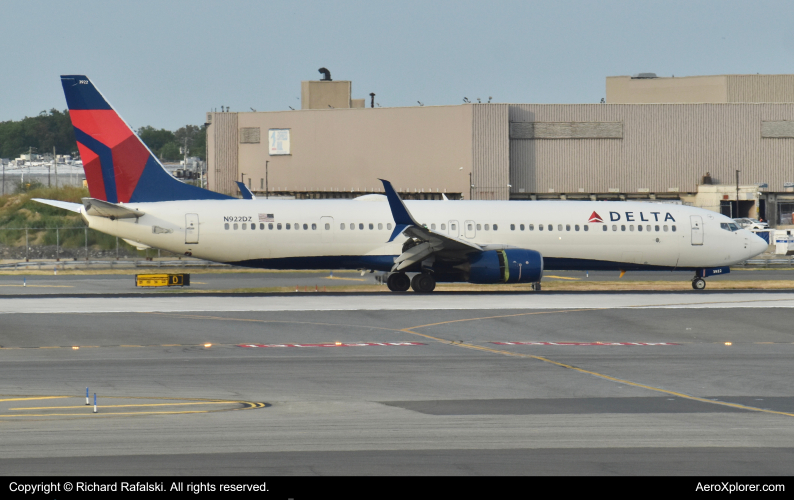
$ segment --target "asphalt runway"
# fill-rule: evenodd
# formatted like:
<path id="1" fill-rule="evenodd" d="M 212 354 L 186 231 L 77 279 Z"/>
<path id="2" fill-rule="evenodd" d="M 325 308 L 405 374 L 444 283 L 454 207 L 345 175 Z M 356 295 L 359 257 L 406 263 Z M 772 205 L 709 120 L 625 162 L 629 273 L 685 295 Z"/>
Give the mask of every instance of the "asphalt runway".
<path id="1" fill-rule="evenodd" d="M 375 274 L 346 271 L 335 271 L 332 276 L 328 271 L 314 272 L 262 272 L 198 273 L 187 270 L 191 277 L 190 290 L 228 290 L 262 288 L 297 287 L 301 292 L 348 285 L 372 285 L 377 284 Z M 122 293 L 157 294 L 162 293 L 163 289 L 135 287 L 134 275 L 93 274 L 89 275 L 62 274 L 56 275 L 0 275 L 0 296 L 50 294 L 113 294 Z M 619 272 L 611 271 L 582 272 L 578 271 L 549 271 L 544 274 L 543 281 L 673 281 L 690 282 L 693 273 L 687 272 L 627 272 L 622 279 Z M 785 280 L 794 280 L 794 270 L 736 270 L 729 274 L 710 277 L 706 281 Z M 162 273 L 178 273 L 186 270 L 173 269 L 162 269 Z"/>
<path id="2" fill-rule="evenodd" d="M 794 292 L 712 293 L 647 294 L 452 294 L 429 296 L 368 293 L 354 294 L 236 297 L 9 298 L 0 300 L 0 467 L 4 474 L 42 474 L 471 475 L 791 475 L 794 471 L 794 400 L 791 371 L 794 348 Z M 98 413 L 85 403 L 86 387 L 97 393 Z"/>

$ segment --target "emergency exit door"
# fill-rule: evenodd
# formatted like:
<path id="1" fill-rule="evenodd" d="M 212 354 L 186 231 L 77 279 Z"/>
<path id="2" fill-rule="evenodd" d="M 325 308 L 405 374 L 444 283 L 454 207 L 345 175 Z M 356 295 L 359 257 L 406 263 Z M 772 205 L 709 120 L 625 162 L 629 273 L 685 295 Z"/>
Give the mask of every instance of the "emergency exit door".
<path id="1" fill-rule="evenodd" d="M 703 224 L 702 217 L 695 215 L 690 216 L 691 226 L 691 245 L 703 245 L 704 237 Z"/>
<path id="2" fill-rule="evenodd" d="M 198 244 L 199 240 L 199 221 L 198 214 L 186 214 L 185 239 L 185 244 Z"/>

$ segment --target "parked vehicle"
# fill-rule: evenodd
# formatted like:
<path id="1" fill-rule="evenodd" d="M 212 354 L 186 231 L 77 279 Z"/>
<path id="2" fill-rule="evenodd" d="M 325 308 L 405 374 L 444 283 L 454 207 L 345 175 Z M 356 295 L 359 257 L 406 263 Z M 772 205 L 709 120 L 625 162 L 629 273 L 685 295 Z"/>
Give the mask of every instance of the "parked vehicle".
<path id="1" fill-rule="evenodd" d="M 733 219 L 741 228 L 749 230 L 764 230 L 769 228 L 767 222 L 763 222 L 756 219 L 748 218 L 735 218 Z"/>

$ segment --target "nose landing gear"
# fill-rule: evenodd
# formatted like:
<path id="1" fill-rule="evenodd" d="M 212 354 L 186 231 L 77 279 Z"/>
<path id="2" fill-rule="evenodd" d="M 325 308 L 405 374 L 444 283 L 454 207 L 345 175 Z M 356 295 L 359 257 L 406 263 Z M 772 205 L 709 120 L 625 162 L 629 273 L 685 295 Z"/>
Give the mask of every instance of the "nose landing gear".
<path id="1" fill-rule="evenodd" d="M 696 290 L 701 290 L 705 289 L 706 285 L 706 281 L 702 278 L 697 276 L 692 280 L 692 288 Z"/>

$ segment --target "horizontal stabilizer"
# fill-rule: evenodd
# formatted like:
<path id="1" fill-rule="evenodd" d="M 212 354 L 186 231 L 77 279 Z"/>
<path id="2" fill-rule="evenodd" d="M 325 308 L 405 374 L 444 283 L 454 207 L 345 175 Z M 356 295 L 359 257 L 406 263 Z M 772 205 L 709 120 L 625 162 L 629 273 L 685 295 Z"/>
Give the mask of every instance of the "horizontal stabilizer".
<path id="1" fill-rule="evenodd" d="M 91 198 L 83 198 L 82 201 L 88 215 L 103 217 L 114 219 L 131 218 L 137 218 L 143 216 L 145 213 L 141 211 L 104 201 Z"/>
<path id="2" fill-rule="evenodd" d="M 51 200 L 43 199 L 33 198 L 33 202 L 34 201 L 56 207 L 79 213 L 82 206 L 81 204 L 74 203 L 55 200 Z"/>

